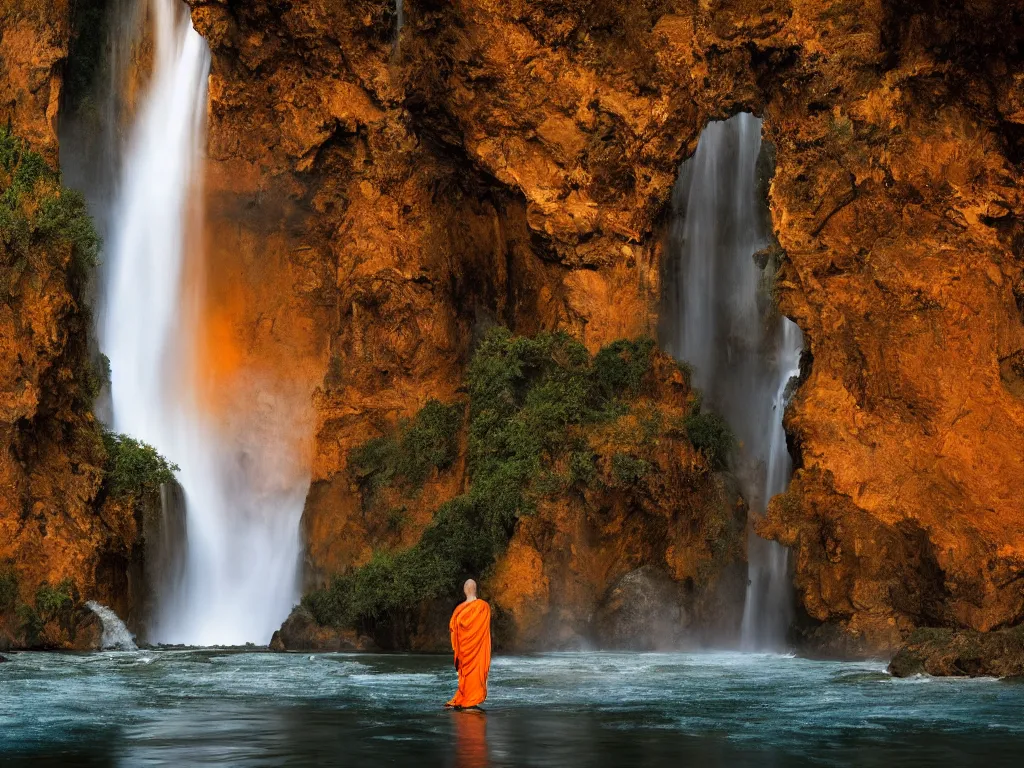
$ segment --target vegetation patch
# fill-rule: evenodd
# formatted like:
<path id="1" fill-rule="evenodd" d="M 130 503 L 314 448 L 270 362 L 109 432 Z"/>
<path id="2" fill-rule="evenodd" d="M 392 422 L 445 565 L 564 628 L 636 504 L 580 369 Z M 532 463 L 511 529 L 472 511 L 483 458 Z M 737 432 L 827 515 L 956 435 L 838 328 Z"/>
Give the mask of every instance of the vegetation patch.
<path id="1" fill-rule="evenodd" d="M 18 582 L 16 573 L 12 567 L 8 566 L 0 569 L 0 612 L 6 612 L 14 609 L 18 596 Z"/>
<path id="2" fill-rule="evenodd" d="M 619 452 L 612 455 L 611 469 L 613 480 L 617 486 L 632 486 L 637 484 L 650 473 L 652 468 L 650 462 L 623 452 Z"/>
<path id="3" fill-rule="evenodd" d="M 573 435 L 573 428 L 609 420 L 627 411 L 626 399 L 642 392 L 655 345 L 650 339 L 614 342 L 592 358 L 584 346 L 565 334 L 545 334 L 532 338 L 514 336 L 505 329 L 495 329 L 484 339 L 470 363 L 467 380 L 470 399 L 468 447 L 470 490 L 440 507 L 417 545 L 397 553 L 377 552 L 369 563 L 335 579 L 328 587 L 308 594 L 302 602 L 321 625 L 350 626 L 395 616 L 425 600 L 455 593 L 461 577 L 484 574 L 507 544 L 519 517 L 534 513 L 537 500 L 552 491 L 553 467 L 560 458 L 568 456 L 571 473 L 578 479 L 593 475 L 593 458 Z M 372 451 L 361 445 L 354 464 L 386 477 L 394 461 L 380 459 L 397 455 L 402 451 L 377 445 Z M 394 440 L 401 446 L 406 440 L 411 426 Z M 430 439 L 424 445 L 438 445 Z"/>
<path id="4" fill-rule="evenodd" d="M 45 272 L 48 267 L 62 268 L 68 259 L 74 276 L 82 280 L 97 263 L 100 242 L 81 193 L 62 186 L 60 174 L 49 167 L 40 155 L 32 151 L 6 128 L 0 128 L 0 292 L 7 294 L 14 293 L 24 277 Z"/>
<path id="5" fill-rule="evenodd" d="M 163 457 L 151 446 L 127 436 L 109 431 L 103 431 L 103 442 L 106 453 L 105 474 L 105 485 L 111 496 L 120 497 L 134 495 L 138 496 L 158 492 L 161 485 L 174 480 L 174 473 L 180 468 Z"/>
<path id="6" fill-rule="evenodd" d="M 74 633 L 74 610 L 80 598 L 77 588 L 71 579 L 65 579 L 55 586 L 45 582 L 39 586 L 34 597 L 34 605 L 19 604 L 16 611 L 26 647 L 38 646 L 47 623 L 55 622 L 71 637 Z"/>
<path id="7" fill-rule="evenodd" d="M 462 425 L 463 409 L 462 405 L 445 405 L 436 400 L 430 400 L 411 421 L 401 424 L 396 434 L 375 438 L 350 451 L 348 463 L 349 471 L 359 484 L 364 504 L 369 505 L 379 490 L 385 487 L 398 486 L 411 493 L 420 490 L 434 468 L 445 469 L 453 463 L 458 453 L 458 433 Z"/>
<path id="8" fill-rule="evenodd" d="M 729 458 L 736 445 L 736 439 L 726 420 L 716 413 L 704 410 L 698 400 L 684 420 L 684 429 L 694 448 L 703 453 L 715 471 L 727 469 Z"/>

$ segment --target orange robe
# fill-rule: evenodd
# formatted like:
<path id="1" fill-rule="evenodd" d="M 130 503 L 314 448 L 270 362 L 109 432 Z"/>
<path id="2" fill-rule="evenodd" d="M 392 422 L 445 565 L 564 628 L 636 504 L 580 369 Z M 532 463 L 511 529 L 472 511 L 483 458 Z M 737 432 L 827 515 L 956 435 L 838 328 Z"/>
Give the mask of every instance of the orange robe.
<path id="1" fill-rule="evenodd" d="M 464 602 L 456 608 L 451 618 L 449 627 L 456 668 L 458 672 L 458 691 L 447 705 L 458 707 L 473 707 L 484 701 L 487 695 L 487 679 L 489 672 L 491 656 L 490 620 L 491 612 L 488 603 L 480 599 L 469 602 Z"/>

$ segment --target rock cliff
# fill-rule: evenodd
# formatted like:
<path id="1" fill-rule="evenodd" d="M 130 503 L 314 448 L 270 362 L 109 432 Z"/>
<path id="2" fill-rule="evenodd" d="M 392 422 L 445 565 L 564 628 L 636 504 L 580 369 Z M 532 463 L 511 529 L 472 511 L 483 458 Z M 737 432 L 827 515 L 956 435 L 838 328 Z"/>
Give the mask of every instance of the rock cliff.
<path id="1" fill-rule="evenodd" d="M 307 452 L 314 477 L 303 521 L 310 588 L 371 559 L 374 549 L 412 546 L 438 507 L 418 501 L 406 510 L 414 525 L 374 528 L 348 466 L 352 450 L 418 413 L 431 400 L 456 403 L 473 350 L 495 324 L 526 336 L 563 329 L 594 351 L 616 339 L 640 337 L 657 329 L 668 198 L 681 161 L 693 151 L 703 124 L 745 110 L 759 114 L 776 159 L 769 201 L 781 255 L 775 289 L 780 309 L 800 325 L 806 342 L 803 376 L 785 419 L 797 468 L 790 491 L 774 500 L 758 531 L 793 548 L 794 580 L 802 613 L 796 640 L 820 652 L 886 653 L 920 625 L 990 631 L 1024 619 L 1024 504 L 1024 266 L 1021 183 L 1024 154 L 1024 12 L 1019 3 L 786 0 L 405 1 L 403 29 L 389 1 L 191 0 L 193 21 L 212 49 L 205 233 L 209 292 L 202 344 L 211 406 L 232 419 L 267 418 L 292 425 L 296 449 Z M 571 642 L 597 624 L 614 627 L 639 579 L 668 595 L 695 576 L 676 506 L 687 504 L 687 441 L 667 439 L 647 460 L 663 470 L 643 490 L 552 501 L 521 522 L 487 586 L 516 625 L 514 643 Z M 68 35 L 67 5 L 22 2 L 3 18 L 4 116 L 48 158 L 54 151 L 53 123 Z M 55 477 L 73 477 L 84 510 L 99 485 L 67 443 L 56 442 L 52 460 L 75 469 L 9 470 L 52 487 Z M 466 491 L 465 446 L 453 467 L 428 478 L 425 497 L 443 501 Z M 725 509 L 734 503 L 721 476 L 712 482 Z M 51 314 L 51 340 L 71 321 Z"/>
<path id="2" fill-rule="evenodd" d="M 934 624 L 987 629 L 1019 621 L 1024 595 L 1019 586 L 1022 461 L 1020 192 L 1021 129 L 1019 7 L 984 1 L 953 10 L 939 4 L 808 2 L 491 3 L 486 0 L 406 3 L 403 30 L 386 3 L 253 3 L 244 8 L 196 0 L 193 17 L 214 48 L 210 168 L 237 222 L 251 216 L 292 226 L 288 269 L 326 314 L 314 359 L 328 374 L 315 375 L 314 486 L 305 520 L 312 572 L 326 574 L 367 558 L 369 547 L 343 474 L 344 455 L 369 430 L 411 413 L 428 397 L 450 395 L 477 328 L 497 320 L 520 332 L 565 328 L 591 346 L 653 328 L 657 317 L 665 206 L 679 163 L 692 151 L 704 121 L 748 109 L 762 115 L 778 166 L 771 189 L 772 218 L 784 253 L 777 289 L 781 309 L 800 323 L 807 341 L 806 371 L 786 421 L 799 467 L 791 492 L 774 503 L 760 530 L 795 549 L 795 583 L 807 620 L 805 640 L 873 652 L 893 647 L 913 626 Z M 508 556 L 525 568 L 536 558 L 515 543 Z M 280 262 L 249 250 L 261 269 Z"/>
<path id="3" fill-rule="evenodd" d="M 97 261 L 99 242 L 81 195 L 63 186 L 57 163 L 56 117 L 62 91 L 65 62 L 74 31 L 70 3 L 15 2 L 0 10 L 0 114 L 6 124 L 0 131 L 0 647 L 86 648 L 98 642 L 96 617 L 83 605 L 90 598 L 111 606 L 137 629 L 141 627 L 148 598 L 144 575 L 144 528 L 159 507 L 158 484 L 169 476 L 165 465 L 149 463 L 157 454 L 131 441 L 123 443 L 102 431 L 91 410 L 108 374 L 103 357 L 91 350 L 90 284 Z M 139 458 L 158 474 L 142 481 L 130 465 Z M 128 456 L 121 447 L 140 452 Z"/>

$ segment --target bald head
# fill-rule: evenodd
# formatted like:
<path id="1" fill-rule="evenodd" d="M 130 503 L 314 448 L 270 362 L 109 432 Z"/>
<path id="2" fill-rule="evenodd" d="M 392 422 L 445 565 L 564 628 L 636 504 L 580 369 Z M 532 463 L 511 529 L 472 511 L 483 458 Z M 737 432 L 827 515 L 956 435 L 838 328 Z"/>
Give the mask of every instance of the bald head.
<path id="1" fill-rule="evenodd" d="M 477 583 L 472 579 L 470 579 L 465 582 L 464 587 L 464 593 L 467 599 L 472 599 L 476 598 L 477 594 Z"/>

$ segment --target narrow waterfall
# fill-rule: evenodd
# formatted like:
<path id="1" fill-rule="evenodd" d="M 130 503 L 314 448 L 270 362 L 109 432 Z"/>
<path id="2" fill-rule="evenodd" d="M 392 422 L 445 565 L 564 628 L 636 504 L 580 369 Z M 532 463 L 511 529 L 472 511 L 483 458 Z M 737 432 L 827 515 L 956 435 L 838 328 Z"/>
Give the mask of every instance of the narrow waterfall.
<path id="1" fill-rule="evenodd" d="M 114 428 L 149 443 L 182 468 L 178 477 L 184 492 L 186 550 L 182 567 L 167 567 L 162 582 L 156 585 L 157 610 L 148 631 L 154 642 L 205 645 L 267 642 L 298 598 L 299 522 L 309 477 L 300 482 L 282 482 L 280 448 L 259 424 L 243 431 L 225 426 L 246 419 L 220 418 L 208 412 L 200 396 L 202 371 L 195 366 L 203 301 L 202 260 L 199 256 L 201 177 L 210 56 L 205 40 L 193 30 L 186 5 L 178 0 L 147 0 L 153 35 L 153 69 L 120 160 L 121 174 L 111 214 L 100 336 L 101 347 L 110 359 Z M 239 413 L 257 412 L 263 403 L 258 392 L 236 404 Z"/>
<path id="2" fill-rule="evenodd" d="M 100 644 L 101 650 L 115 650 L 130 651 L 137 650 L 134 637 L 113 610 L 94 601 L 89 601 L 84 605 L 100 618 L 103 629 Z"/>
<path id="3" fill-rule="evenodd" d="M 795 324 L 774 312 L 764 273 L 751 257 L 770 243 L 765 203 L 758 195 L 758 161 L 761 149 L 761 120 L 742 113 L 726 121 L 710 123 L 702 133 L 695 156 L 683 163 L 673 196 L 674 221 L 672 225 L 665 300 L 666 340 L 670 352 L 693 367 L 693 384 L 704 392 L 705 404 L 725 417 L 741 444 L 735 470 L 752 511 L 762 514 L 771 496 L 785 490 L 792 469 L 782 424 L 788 382 L 797 372 L 803 337 Z M 749 578 L 741 632 L 742 647 L 749 649 L 782 649 L 792 610 L 786 549 L 751 533 L 748 550 Z"/>

